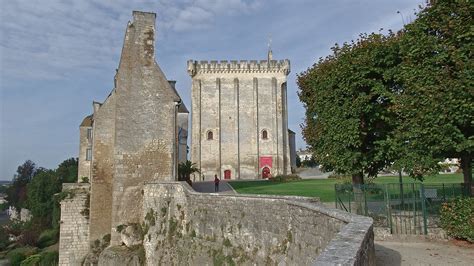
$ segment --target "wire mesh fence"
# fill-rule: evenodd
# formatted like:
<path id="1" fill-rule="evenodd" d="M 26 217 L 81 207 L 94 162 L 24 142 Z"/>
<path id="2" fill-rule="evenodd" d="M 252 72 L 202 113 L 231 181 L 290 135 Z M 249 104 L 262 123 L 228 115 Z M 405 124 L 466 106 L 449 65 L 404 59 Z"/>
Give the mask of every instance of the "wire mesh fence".
<path id="1" fill-rule="evenodd" d="M 387 184 L 367 184 L 355 186 L 351 184 L 335 184 L 336 208 L 350 212 L 371 217 L 374 219 L 374 226 L 389 228 L 392 234 L 427 234 L 429 227 L 437 227 L 439 219 L 439 211 L 443 203 L 453 198 L 468 195 L 464 185 L 459 183 L 454 184 L 393 183 Z"/>

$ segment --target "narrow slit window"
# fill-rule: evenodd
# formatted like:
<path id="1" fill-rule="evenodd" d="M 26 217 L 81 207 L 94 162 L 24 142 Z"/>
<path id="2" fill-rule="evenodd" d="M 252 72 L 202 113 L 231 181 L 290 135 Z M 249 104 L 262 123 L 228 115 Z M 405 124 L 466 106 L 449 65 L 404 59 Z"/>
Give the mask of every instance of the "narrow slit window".
<path id="1" fill-rule="evenodd" d="M 87 136 L 88 140 L 92 140 L 92 128 L 88 128 L 87 131 Z"/>
<path id="2" fill-rule="evenodd" d="M 212 131 L 208 131 L 207 136 L 207 140 L 213 140 L 213 132 Z"/>
<path id="3" fill-rule="evenodd" d="M 262 139 L 264 139 L 264 140 L 268 139 L 268 134 L 267 130 L 263 130 L 262 133 Z"/>
<path id="4" fill-rule="evenodd" d="M 86 151 L 86 161 L 91 161 L 92 159 L 92 149 L 88 148 Z"/>

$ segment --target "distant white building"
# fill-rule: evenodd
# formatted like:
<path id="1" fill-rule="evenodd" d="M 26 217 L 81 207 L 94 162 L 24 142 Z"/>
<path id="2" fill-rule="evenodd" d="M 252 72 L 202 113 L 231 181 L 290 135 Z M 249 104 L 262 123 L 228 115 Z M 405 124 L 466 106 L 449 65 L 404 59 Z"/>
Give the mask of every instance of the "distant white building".
<path id="1" fill-rule="evenodd" d="M 443 161 L 438 163 L 442 168 L 443 169 L 439 172 L 442 173 L 456 173 L 459 169 L 460 163 L 458 158 L 447 158 Z"/>
<path id="2" fill-rule="evenodd" d="M 301 161 L 311 160 L 312 156 L 312 153 L 310 151 L 306 150 L 299 149 L 296 153 L 300 158 Z"/>

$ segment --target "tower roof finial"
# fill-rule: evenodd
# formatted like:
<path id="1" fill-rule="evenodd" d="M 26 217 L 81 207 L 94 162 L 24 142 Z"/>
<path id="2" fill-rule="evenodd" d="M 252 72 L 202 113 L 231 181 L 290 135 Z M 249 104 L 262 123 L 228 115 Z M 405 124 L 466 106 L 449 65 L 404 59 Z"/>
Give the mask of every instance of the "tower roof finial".
<path id="1" fill-rule="evenodd" d="M 272 37 L 270 33 L 269 37 L 268 48 L 268 52 L 267 57 L 269 63 L 272 59 L 272 49 L 271 51 Z"/>

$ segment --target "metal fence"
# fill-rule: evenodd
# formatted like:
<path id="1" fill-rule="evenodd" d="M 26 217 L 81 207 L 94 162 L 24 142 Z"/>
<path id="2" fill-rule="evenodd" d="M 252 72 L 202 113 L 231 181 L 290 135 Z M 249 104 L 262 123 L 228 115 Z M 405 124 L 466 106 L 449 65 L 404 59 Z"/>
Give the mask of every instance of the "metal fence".
<path id="1" fill-rule="evenodd" d="M 335 184 L 336 198 L 336 208 L 344 210 L 349 212 L 372 217 L 374 220 L 374 226 L 389 228 L 392 234 L 427 234 L 430 227 L 437 227 L 439 219 L 439 211 L 443 202 L 456 197 L 467 195 L 464 184 L 449 184 L 397 183 L 391 183 L 389 184 L 367 184 L 356 186 L 349 184 Z"/>

